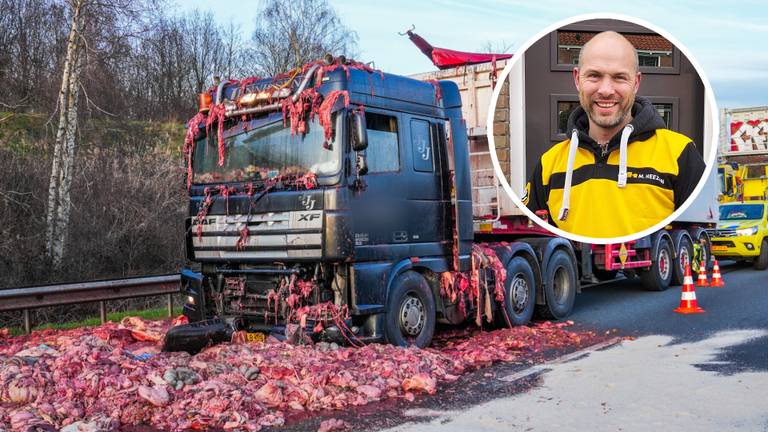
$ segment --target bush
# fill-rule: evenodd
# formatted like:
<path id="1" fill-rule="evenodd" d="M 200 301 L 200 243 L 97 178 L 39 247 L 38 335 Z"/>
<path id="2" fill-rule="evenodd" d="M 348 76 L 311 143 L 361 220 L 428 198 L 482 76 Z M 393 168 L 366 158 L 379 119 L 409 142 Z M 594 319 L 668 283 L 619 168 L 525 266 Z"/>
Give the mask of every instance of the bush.
<path id="1" fill-rule="evenodd" d="M 81 131 L 81 140 L 76 157 L 72 189 L 72 210 L 69 227 L 69 235 L 62 267 L 57 272 L 50 268 L 45 258 L 45 227 L 47 191 L 50 173 L 50 135 L 40 131 L 42 120 L 31 126 L 30 116 L 20 116 L 21 128 L 14 122 L 0 122 L 0 201 L 0 287 L 12 287 L 130 276 L 178 272 L 183 262 L 183 244 L 187 199 L 183 179 L 183 169 L 179 149 L 183 136 L 183 128 L 179 125 L 139 122 L 103 122 L 86 124 Z M 38 323 L 56 318 L 60 313 L 48 313 L 35 319 Z M 0 327 L 9 318 L 0 316 Z M 134 304 L 122 304 L 130 309 Z M 143 306 L 146 302 L 136 301 Z"/>

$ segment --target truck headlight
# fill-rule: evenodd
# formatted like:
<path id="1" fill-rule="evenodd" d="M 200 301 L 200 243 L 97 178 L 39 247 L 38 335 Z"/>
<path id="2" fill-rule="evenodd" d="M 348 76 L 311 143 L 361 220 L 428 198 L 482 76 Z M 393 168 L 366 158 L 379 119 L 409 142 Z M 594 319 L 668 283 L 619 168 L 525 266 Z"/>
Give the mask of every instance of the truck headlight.
<path id="1" fill-rule="evenodd" d="M 195 298 L 192 296 L 187 296 L 186 300 L 188 304 L 194 305 L 196 302 L 195 303 Z"/>
<path id="2" fill-rule="evenodd" d="M 741 229 L 736 230 L 737 237 L 738 236 L 748 236 L 756 234 L 758 232 L 758 228 L 757 226 L 753 226 L 753 227 Z"/>

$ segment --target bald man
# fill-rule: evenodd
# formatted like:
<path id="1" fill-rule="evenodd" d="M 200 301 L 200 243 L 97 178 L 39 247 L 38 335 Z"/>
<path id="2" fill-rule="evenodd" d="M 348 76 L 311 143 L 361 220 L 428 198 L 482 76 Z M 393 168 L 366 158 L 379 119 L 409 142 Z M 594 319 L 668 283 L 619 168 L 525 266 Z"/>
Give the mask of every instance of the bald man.
<path id="1" fill-rule="evenodd" d="M 592 238 L 615 238 L 636 234 L 655 225 L 670 215 L 686 201 L 703 175 L 705 165 L 693 142 L 683 135 L 669 130 L 649 100 L 636 96 L 641 80 L 636 50 L 628 40 L 618 33 L 610 31 L 598 34 L 585 44 L 580 53 L 578 66 L 573 69 L 573 77 L 580 103 L 568 119 L 568 139 L 555 145 L 544 154 L 529 180 L 523 202 L 534 212 L 546 210 L 550 223 L 570 233 Z"/>

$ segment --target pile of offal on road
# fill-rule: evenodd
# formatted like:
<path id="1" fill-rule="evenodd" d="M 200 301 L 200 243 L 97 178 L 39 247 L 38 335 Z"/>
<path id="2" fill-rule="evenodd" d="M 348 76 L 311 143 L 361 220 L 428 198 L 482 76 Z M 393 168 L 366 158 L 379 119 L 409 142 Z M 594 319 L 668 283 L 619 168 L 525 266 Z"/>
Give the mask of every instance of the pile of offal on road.
<path id="1" fill-rule="evenodd" d="M 162 337 L 172 321 L 145 321 L 138 318 L 128 318 L 119 323 L 109 323 L 94 328 L 34 331 L 31 336 L 0 337 L 0 430 L 116 430 L 134 425 L 147 425 L 160 430 L 257 430 L 267 426 L 282 425 L 293 414 L 306 411 L 338 410 L 386 399 L 412 401 L 421 394 L 435 394 L 443 384 L 457 380 L 461 374 L 501 361 L 526 362 L 541 351 L 582 346 L 595 339 L 594 334 L 566 331 L 567 323 L 553 324 L 549 322 L 492 331 L 477 331 L 465 338 L 453 338 L 437 341 L 434 348 L 421 349 L 372 344 L 357 348 L 323 343 L 293 345 L 270 337 L 265 343 L 224 343 L 209 347 L 197 354 L 161 351 Z"/>
<path id="2" fill-rule="evenodd" d="M 225 82 L 201 96 L 201 112 L 191 120 L 183 151 L 187 160 L 190 197 L 187 256 L 198 267 L 182 272 L 186 321 L 147 322 L 135 317 L 89 329 L 38 331 L 29 336 L 10 337 L 0 331 L 0 430 L 109 430 L 144 424 L 162 430 L 252 430 L 281 425 L 298 412 L 343 409 L 385 399 L 412 401 L 420 394 L 435 394 L 441 384 L 458 380 L 461 374 L 501 361 L 530 361 L 544 351 L 581 346 L 596 336 L 562 329 L 569 323 L 528 325 L 535 306 L 544 311 L 550 298 L 536 294 L 542 279 L 520 247 L 499 239 L 476 243 L 472 238 L 468 148 L 457 86 L 444 82 L 424 83 L 390 75 L 377 74 L 369 66 L 333 57 L 266 81 L 255 78 Z M 403 140 L 402 154 L 421 174 L 408 177 L 412 170 L 389 170 L 391 176 L 366 176 L 367 129 L 381 145 L 398 134 L 396 110 L 420 110 L 422 118 L 400 123 L 421 140 Z M 453 324 L 472 321 L 479 326 L 497 325 L 509 328 L 438 340 L 429 348 L 437 320 Z M 404 215 L 425 214 L 437 219 L 397 217 L 398 210 Z M 341 420 L 324 424 L 324 429 L 345 427 Z M 276 146 L 268 153 L 253 143 Z M 403 208 L 390 204 L 390 198 L 399 198 Z"/>

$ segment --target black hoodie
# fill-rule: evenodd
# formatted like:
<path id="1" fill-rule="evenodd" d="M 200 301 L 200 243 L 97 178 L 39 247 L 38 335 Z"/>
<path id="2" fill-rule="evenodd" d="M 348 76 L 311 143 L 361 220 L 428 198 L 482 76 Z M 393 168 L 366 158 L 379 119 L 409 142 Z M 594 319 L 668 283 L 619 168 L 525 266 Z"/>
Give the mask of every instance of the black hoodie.
<path id="1" fill-rule="evenodd" d="M 632 108 L 632 129 L 627 142 L 627 178 L 625 187 L 618 185 L 621 131 L 611 138 L 604 152 L 588 134 L 589 122 L 585 110 L 580 106 L 573 111 L 568 120 L 568 131 L 577 130 L 578 148 L 586 151 L 577 151 L 573 171 L 569 204 L 564 202 L 564 195 L 570 139 L 557 144 L 545 153 L 530 178 L 523 201 L 531 211 L 547 210 L 552 224 L 572 233 L 589 237 L 612 238 L 634 234 L 656 224 L 682 205 L 691 194 L 702 177 L 705 165 L 693 142 L 683 135 L 667 130 L 662 119 L 648 99 L 638 96 Z M 565 220 L 557 219 L 562 207 L 568 208 Z"/>

